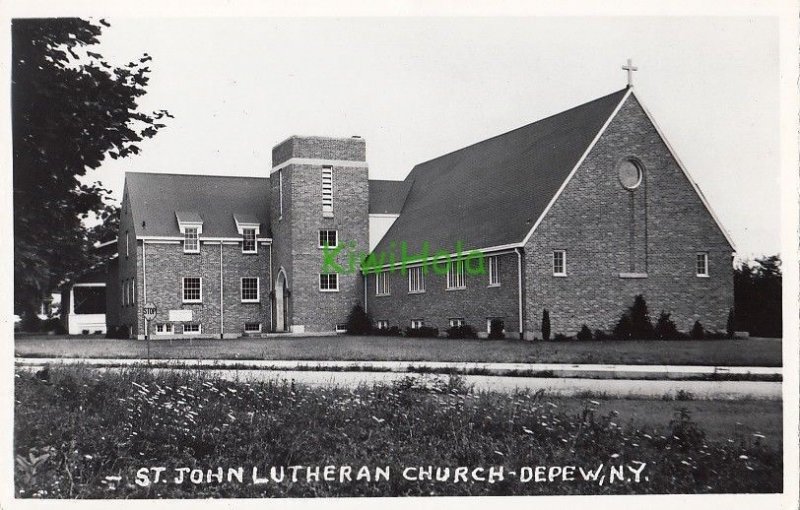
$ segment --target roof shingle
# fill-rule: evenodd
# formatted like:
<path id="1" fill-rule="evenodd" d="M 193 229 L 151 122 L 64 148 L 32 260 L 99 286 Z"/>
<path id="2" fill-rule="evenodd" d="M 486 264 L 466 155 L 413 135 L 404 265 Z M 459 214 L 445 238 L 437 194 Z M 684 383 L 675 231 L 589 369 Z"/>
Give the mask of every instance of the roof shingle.
<path id="1" fill-rule="evenodd" d="M 269 178 L 126 172 L 126 185 L 137 236 L 180 236 L 176 213 L 181 215 L 181 220 L 200 217 L 203 223 L 203 237 L 239 237 L 234 215 L 238 214 L 257 219 L 262 227 L 262 236 L 269 232 Z"/>
<path id="2" fill-rule="evenodd" d="M 428 242 L 431 254 L 440 249 L 454 252 L 458 241 L 463 243 L 463 249 L 478 249 L 521 242 L 538 219 L 589 145 L 624 97 L 627 89 L 617 92 L 415 166 L 405 180 L 411 186 L 401 213 L 373 251 L 388 251 L 392 240 L 399 246 L 405 241 L 409 254 L 420 253 L 424 242 Z"/>

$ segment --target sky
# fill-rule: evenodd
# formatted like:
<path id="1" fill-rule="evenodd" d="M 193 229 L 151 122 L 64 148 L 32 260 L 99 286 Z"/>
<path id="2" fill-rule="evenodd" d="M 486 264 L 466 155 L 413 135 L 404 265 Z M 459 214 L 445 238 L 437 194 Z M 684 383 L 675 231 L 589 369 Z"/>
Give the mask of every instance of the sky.
<path id="1" fill-rule="evenodd" d="M 780 252 L 779 73 L 777 19 L 762 17 L 661 17 L 367 18 L 107 18 L 111 25 L 101 36 L 100 52 L 119 64 L 149 53 L 153 58 L 147 95 L 139 102 L 143 111 L 166 109 L 175 117 L 156 137 L 141 144 L 142 153 L 120 161 L 109 160 L 85 180 L 99 180 L 120 199 L 126 171 L 268 176 L 271 165 L 271 147 L 292 135 L 360 136 L 366 139 L 370 179 L 403 179 L 414 165 L 610 93 L 626 86 L 625 60 L 632 58 L 639 69 L 634 75 L 635 88 L 729 233 L 741 258 Z"/>

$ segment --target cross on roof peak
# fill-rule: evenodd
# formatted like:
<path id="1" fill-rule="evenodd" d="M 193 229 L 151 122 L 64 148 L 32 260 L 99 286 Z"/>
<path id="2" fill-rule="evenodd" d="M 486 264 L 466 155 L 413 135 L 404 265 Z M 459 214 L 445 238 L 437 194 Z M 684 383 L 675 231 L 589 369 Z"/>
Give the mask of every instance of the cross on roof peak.
<path id="1" fill-rule="evenodd" d="M 638 67 L 633 65 L 632 59 L 628 58 L 627 60 L 627 64 L 622 66 L 623 70 L 627 71 L 628 88 L 633 86 L 633 77 L 632 73 L 638 70 Z"/>

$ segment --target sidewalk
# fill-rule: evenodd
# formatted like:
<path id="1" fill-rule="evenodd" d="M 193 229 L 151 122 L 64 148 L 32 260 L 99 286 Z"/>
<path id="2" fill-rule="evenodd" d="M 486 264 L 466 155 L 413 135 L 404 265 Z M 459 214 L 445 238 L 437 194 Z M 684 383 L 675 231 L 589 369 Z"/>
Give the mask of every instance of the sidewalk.
<path id="1" fill-rule="evenodd" d="M 151 366 L 163 368 L 196 368 L 281 371 L 359 372 L 432 373 L 473 375 L 554 378 L 611 379 L 662 380 L 718 379 L 761 380 L 775 381 L 782 379 L 782 367 L 744 367 L 665 365 L 612 365 L 590 364 L 518 363 L 449 362 L 401 361 L 323 361 L 301 360 L 244 360 L 156 359 L 151 361 Z M 15 366 L 54 364 L 85 364 L 96 368 L 130 366 L 146 364 L 146 359 L 114 358 L 15 358 Z"/>

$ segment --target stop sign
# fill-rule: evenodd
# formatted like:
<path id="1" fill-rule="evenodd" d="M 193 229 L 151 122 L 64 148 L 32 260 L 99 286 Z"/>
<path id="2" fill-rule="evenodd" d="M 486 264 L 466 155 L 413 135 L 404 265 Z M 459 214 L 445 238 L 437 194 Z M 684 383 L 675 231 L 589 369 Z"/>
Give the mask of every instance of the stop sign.
<path id="1" fill-rule="evenodd" d="M 144 305 L 143 310 L 144 318 L 149 321 L 154 319 L 156 315 L 157 308 L 155 304 L 151 302 L 149 302 Z"/>

